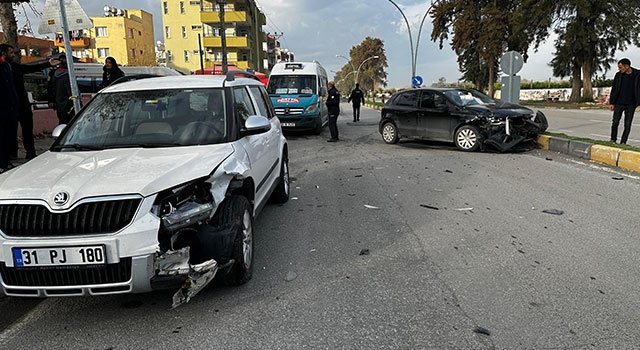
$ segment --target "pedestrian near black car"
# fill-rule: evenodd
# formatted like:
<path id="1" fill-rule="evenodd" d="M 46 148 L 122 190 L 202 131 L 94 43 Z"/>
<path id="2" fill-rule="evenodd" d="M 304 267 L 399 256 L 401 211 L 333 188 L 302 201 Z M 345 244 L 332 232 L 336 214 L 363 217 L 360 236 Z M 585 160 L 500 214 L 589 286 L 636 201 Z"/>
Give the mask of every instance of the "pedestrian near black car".
<path id="1" fill-rule="evenodd" d="M 352 103 L 353 111 L 353 120 L 354 122 L 359 121 L 360 115 L 360 107 L 362 102 L 363 104 L 364 100 L 364 95 L 362 91 L 361 91 L 359 87 L 359 83 L 356 83 L 355 89 L 353 90 L 352 91 L 347 101 Z"/>
<path id="2" fill-rule="evenodd" d="M 110 56 L 105 59 L 105 64 L 103 67 L 103 72 L 102 81 L 99 87 L 101 89 L 110 85 L 115 81 L 120 78 L 125 76 L 125 73 L 119 68 L 115 58 Z"/>
<path id="3" fill-rule="evenodd" d="M 13 80 L 13 75 L 10 62 L 6 58 L 13 54 L 13 47 L 6 44 L 0 44 L 0 173 L 4 172 L 14 167 L 10 160 L 15 146 L 17 129 L 19 100 Z"/>
<path id="4" fill-rule="evenodd" d="M 335 87 L 335 83 L 331 80 L 328 85 L 328 94 L 326 104 L 328 111 L 328 124 L 330 132 L 331 137 L 327 142 L 335 142 L 339 141 L 339 134 L 338 130 L 337 123 L 338 116 L 340 112 L 340 95 L 339 91 Z"/>
<path id="5" fill-rule="evenodd" d="M 33 114 L 30 101 L 25 86 L 24 74 L 39 72 L 56 65 L 60 62 L 52 58 L 45 62 L 34 64 L 22 64 L 15 62 L 15 49 L 12 48 L 11 53 L 5 56 L 5 61 L 10 64 L 15 88 L 19 100 L 18 115 L 18 119 L 22 132 L 22 140 L 26 153 L 26 159 L 34 159 L 36 155 L 33 131 Z M 18 146 L 17 129 L 17 125 L 14 138 L 14 143 L 12 155 L 17 157 Z"/>
<path id="6" fill-rule="evenodd" d="M 49 105 L 54 107 L 56 111 L 59 120 L 59 124 L 68 124 L 75 114 L 74 105 L 72 98 L 72 93 L 69 74 L 67 64 L 66 56 L 64 54 L 59 56 L 60 63 L 59 63 L 58 67 L 53 74 L 51 85 L 49 100 Z"/>
<path id="7" fill-rule="evenodd" d="M 624 127 L 622 135 L 620 139 L 620 144 L 626 144 L 629 136 L 636 107 L 640 104 L 640 71 L 631 67 L 631 63 L 628 58 L 624 58 L 618 61 L 618 72 L 615 74 L 609 99 L 609 109 L 613 111 L 613 117 L 611 129 L 611 141 L 616 143 L 619 124 L 624 112 Z"/>

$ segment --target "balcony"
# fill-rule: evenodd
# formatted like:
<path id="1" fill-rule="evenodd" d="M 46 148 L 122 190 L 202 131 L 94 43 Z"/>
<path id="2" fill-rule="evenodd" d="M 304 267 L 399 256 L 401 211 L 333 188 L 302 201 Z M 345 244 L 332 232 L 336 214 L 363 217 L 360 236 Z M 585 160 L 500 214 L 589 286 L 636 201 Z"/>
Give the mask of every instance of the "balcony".
<path id="1" fill-rule="evenodd" d="M 238 48 L 236 49 L 245 48 L 250 48 L 249 41 L 248 37 L 228 36 L 226 38 L 226 44 L 227 48 Z M 203 37 L 203 47 L 211 47 L 222 48 L 221 37 L 215 36 L 209 37 Z"/>
<path id="2" fill-rule="evenodd" d="M 72 49 L 85 49 L 90 47 L 91 43 L 91 39 L 87 37 L 81 37 L 83 38 L 71 39 L 70 40 L 70 44 Z M 57 40 L 57 38 L 54 42 L 56 47 L 64 47 L 64 42 L 61 40 Z"/>
<path id="3" fill-rule="evenodd" d="M 225 23 L 251 23 L 248 19 L 247 12 L 245 11 L 225 11 Z M 210 24 L 215 23 L 220 23 L 219 15 L 219 11 L 201 11 L 200 16 L 200 20 L 202 23 L 206 23 Z"/>

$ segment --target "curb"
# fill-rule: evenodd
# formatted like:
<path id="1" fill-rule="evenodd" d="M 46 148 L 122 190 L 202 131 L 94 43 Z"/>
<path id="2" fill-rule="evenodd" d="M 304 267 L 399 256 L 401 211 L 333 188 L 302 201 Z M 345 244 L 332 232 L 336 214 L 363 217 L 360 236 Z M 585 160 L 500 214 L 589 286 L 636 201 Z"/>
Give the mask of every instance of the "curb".
<path id="1" fill-rule="evenodd" d="M 537 142 L 539 148 L 556 152 L 568 154 L 572 156 L 605 164 L 640 173 L 640 152 L 625 150 L 619 148 L 589 143 L 587 142 L 567 139 L 545 135 L 538 135 Z"/>

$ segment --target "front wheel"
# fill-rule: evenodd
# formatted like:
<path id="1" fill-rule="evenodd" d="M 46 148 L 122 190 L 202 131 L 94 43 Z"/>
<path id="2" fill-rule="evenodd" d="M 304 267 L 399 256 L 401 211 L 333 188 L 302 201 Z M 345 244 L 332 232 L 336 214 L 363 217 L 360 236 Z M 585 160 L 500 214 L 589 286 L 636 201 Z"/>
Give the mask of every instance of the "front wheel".
<path id="1" fill-rule="evenodd" d="M 397 127 L 391 122 L 386 122 L 382 127 L 382 136 L 384 141 L 388 144 L 394 144 L 398 142 L 399 138 L 397 130 Z"/>
<path id="2" fill-rule="evenodd" d="M 454 137 L 454 141 L 457 148 L 462 151 L 474 151 L 478 149 L 482 140 L 480 133 L 477 127 L 470 125 L 462 125 L 456 132 Z"/>
<path id="3" fill-rule="evenodd" d="M 232 250 L 230 256 L 235 262 L 226 276 L 224 276 L 224 283 L 228 285 L 240 285 L 245 283 L 251 279 L 253 271 L 253 221 L 252 208 L 248 199 L 242 196 L 233 195 L 222 202 L 215 215 L 214 219 L 218 227 L 228 227 L 233 238 Z"/>
<path id="4" fill-rule="evenodd" d="M 281 169 L 279 178 L 275 189 L 271 196 L 271 200 L 276 203 L 284 203 L 288 201 L 290 194 L 290 179 L 289 174 L 288 159 L 286 155 L 287 154 L 283 154 L 281 164 Z"/>

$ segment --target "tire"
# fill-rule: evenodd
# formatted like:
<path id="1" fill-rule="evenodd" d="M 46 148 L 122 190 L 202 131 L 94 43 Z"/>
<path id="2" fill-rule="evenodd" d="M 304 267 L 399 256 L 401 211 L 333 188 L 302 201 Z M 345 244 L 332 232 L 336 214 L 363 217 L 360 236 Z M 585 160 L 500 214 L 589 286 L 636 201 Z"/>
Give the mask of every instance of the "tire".
<path id="1" fill-rule="evenodd" d="M 398 142 L 399 140 L 398 131 L 397 133 L 397 128 L 393 122 L 387 122 L 383 124 L 381 131 L 382 137 L 384 141 L 388 144 L 394 144 Z"/>
<path id="2" fill-rule="evenodd" d="M 286 154 L 283 154 L 282 158 L 280 175 L 275 189 L 271 196 L 272 202 L 277 203 L 284 203 L 288 201 L 290 194 L 290 182 L 288 162 L 288 158 Z"/>
<path id="3" fill-rule="evenodd" d="M 548 127 L 548 121 L 546 117 L 542 112 L 538 111 L 535 116 L 534 119 L 534 123 L 539 126 L 537 127 L 539 128 L 538 133 L 542 133 L 546 131 Z"/>
<path id="4" fill-rule="evenodd" d="M 223 278 L 224 284 L 231 285 L 240 285 L 245 283 L 251 279 L 253 271 L 253 219 L 252 208 L 246 197 L 234 195 L 222 202 L 215 215 L 214 219 L 217 227 L 229 227 L 233 240 L 230 257 L 236 261 L 228 273 Z"/>
<path id="5" fill-rule="evenodd" d="M 314 135 L 318 135 L 322 133 L 323 127 L 323 123 L 322 118 L 323 117 L 319 116 L 316 121 L 316 125 L 314 129 L 313 128 L 313 133 Z"/>
<path id="6" fill-rule="evenodd" d="M 454 138 L 454 142 L 457 148 L 462 151 L 466 151 L 470 152 L 475 151 L 479 148 L 482 141 L 482 137 L 477 127 L 470 125 L 462 125 L 455 133 Z"/>

